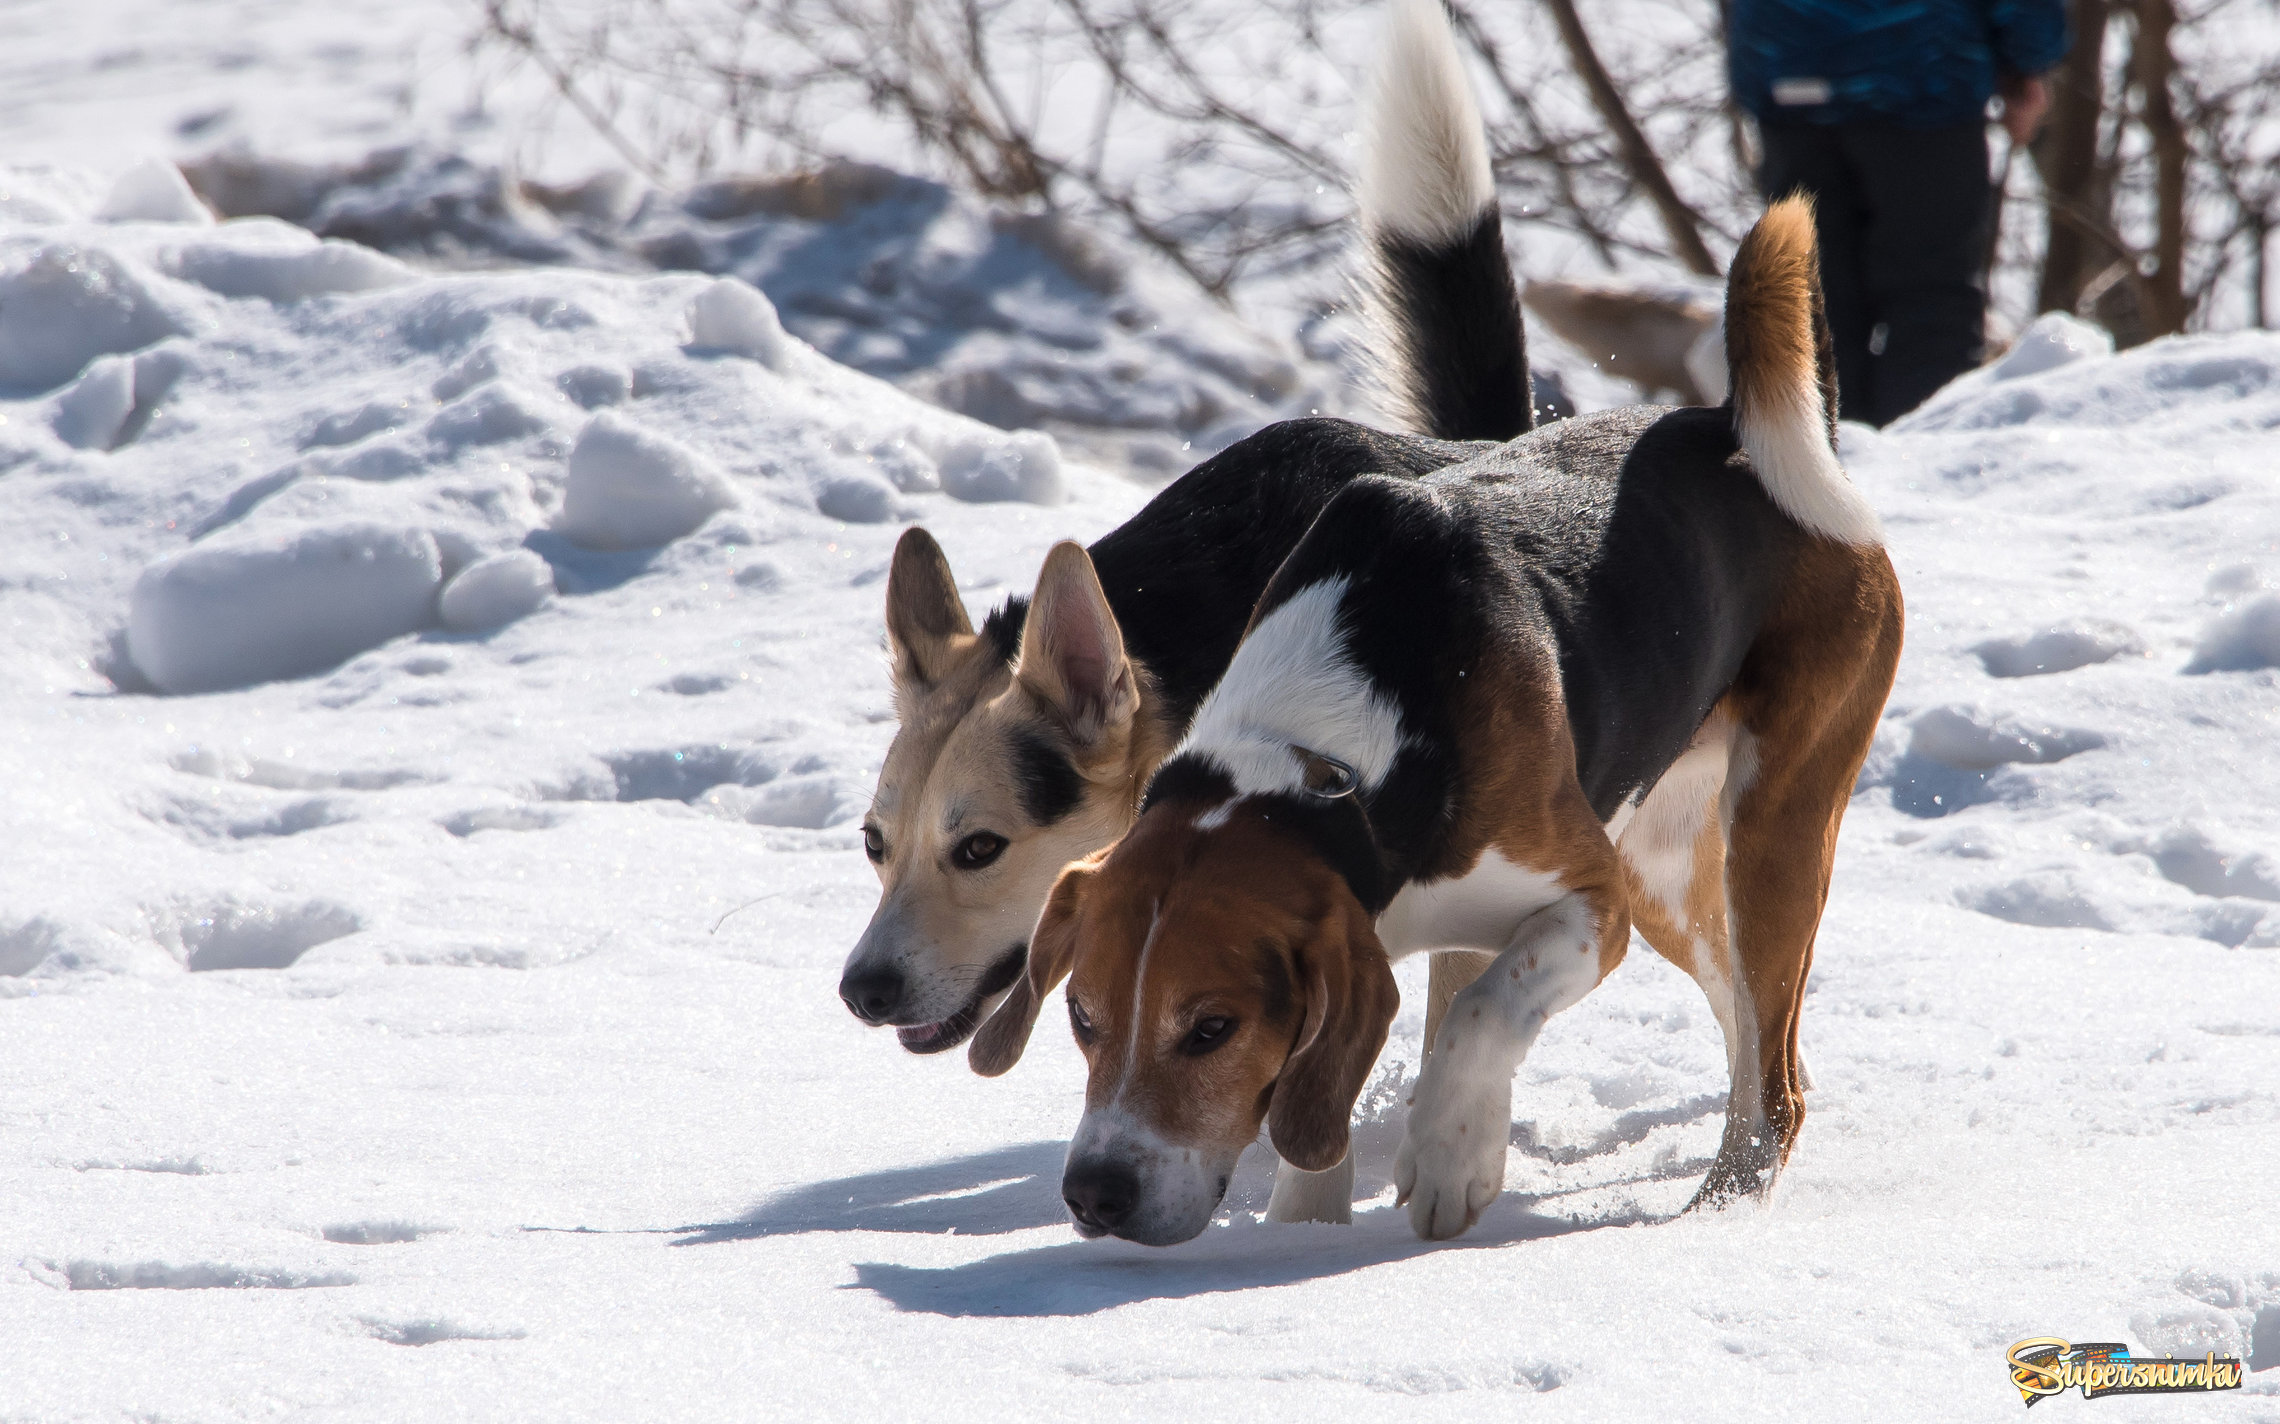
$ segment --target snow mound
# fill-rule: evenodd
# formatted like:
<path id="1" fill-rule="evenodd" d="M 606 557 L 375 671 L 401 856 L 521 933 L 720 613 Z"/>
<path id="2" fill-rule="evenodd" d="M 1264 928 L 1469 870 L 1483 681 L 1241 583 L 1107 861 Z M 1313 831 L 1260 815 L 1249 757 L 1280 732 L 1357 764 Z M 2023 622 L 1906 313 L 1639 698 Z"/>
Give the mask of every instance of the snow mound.
<path id="1" fill-rule="evenodd" d="M 2035 725 L 1965 707 L 1944 706 L 1919 714 L 1911 724 L 1911 753 L 1960 770 L 1983 771 L 2010 764 L 2046 764 L 2106 745 L 2106 739 L 2096 731 Z"/>
<path id="2" fill-rule="evenodd" d="M 453 631 L 473 633 L 492 630 L 536 611 L 556 592 L 552 568 L 535 552 L 520 549 L 486 557 L 466 567 L 443 586 L 437 603 L 442 624 Z"/>
<path id="3" fill-rule="evenodd" d="M 250 904 L 227 898 L 185 918 L 165 937 L 180 944 L 188 970 L 195 972 L 236 969 L 281 969 L 289 967 L 314 946 L 355 933 L 362 925 L 357 915 L 342 906 L 321 900 L 297 905 Z"/>
<path id="4" fill-rule="evenodd" d="M 772 368 L 780 368 L 787 354 L 787 339 L 775 309 L 767 298 L 748 284 L 735 278 L 723 278 L 700 292 L 691 307 L 691 346 L 701 350 L 716 350 L 746 356 Z"/>
<path id="5" fill-rule="evenodd" d="M 2038 317 L 2001 358 L 1990 364 L 1986 373 L 1990 380 L 2001 381 L 2040 374 L 2080 360 L 2111 355 L 2114 349 L 2112 336 L 2102 328 L 2063 312 L 2049 312 Z"/>
<path id="6" fill-rule="evenodd" d="M 80 449 L 110 450 L 119 437 L 135 405 L 135 365 L 130 358 L 112 355 L 96 358 L 70 387 L 58 398 L 52 429 L 66 443 Z"/>
<path id="7" fill-rule="evenodd" d="M 73 244 L 45 244 L 34 249 L 25 263 L 11 272 L 0 266 L 0 387 L 47 391 L 75 377 L 98 355 L 139 350 L 186 329 L 186 325 L 148 283 L 107 252 Z M 9 262 L 5 249 L 0 247 L 0 265 Z"/>
<path id="8" fill-rule="evenodd" d="M 2025 635 L 1987 640 L 1972 647 L 1990 677 L 2016 678 L 2065 672 L 2143 651 L 2142 643 L 2130 629 L 2118 624 L 2096 620 L 2077 620 Z"/>
<path id="9" fill-rule="evenodd" d="M 693 532 L 714 513 L 737 506 L 736 494 L 716 468 L 681 443 L 642 428 L 610 412 L 589 420 L 570 453 L 565 495 L 556 531 L 593 550 L 620 550 L 656 547 Z"/>
<path id="10" fill-rule="evenodd" d="M 94 216 L 101 221 L 144 221 L 212 226 L 215 217 L 198 198 L 178 168 L 166 159 L 148 158 L 122 172 Z"/>
<path id="11" fill-rule="evenodd" d="M 374 291 L 412 281 L 412 269 L 386 255 L 349 242 L 325 241 L 295 250 L 282 251 L 224 243 L 196 244 L 184 247 L 174 259 L 177 274 L 226 298 L 261 298 L 276 303 L 298 302 L 325 295 Z"/>
<path id="12" fill-rule="evenodd" d="M 350 523 L 195 547 L 153 563 L 135 583 L 127 627 L 127 648 L 135 666 L 160 691 L 177 694 L 220 690 L 314 673 L 431 622 L 442 568 L 436 540 L 426 531 L 368 523 Z"/>
<path id="13" fill-rule="evenodd" d="M 30 974 L 62 949 L 69 936 L 68 928 L 51 918 L 40 916 L 0 928 L 0 976 L 18 977 Z"/>
<path id="14" fill-rule="evenodd" d="M 228 151 L 185 164 L 192 186 L 225 216 L 268 215 L 394 252 L 469 261 L 569 264 L 702 272 L 735 280 L 767 306 L 722 285 L 699 294 L 689 314 L 693 347 L 736 352 L 776 367 L 785 330 L 836 360 L 1002 429 L 1047 428 L 1136 468 L 1169 477 L 1271 420 L 1343 407 L 1339 370 L 1265 336 L 1110 235 L 1085 230 L 1062 215 L 1012 213 L 941 184 L 862 164 L 838 162 L 785 179 L 718 179 L 677 193 L 647 192 L 619 174 L 560 189 L 518 182 L 504 171 L 433 149 L 401 146 L 330 166 Z"/>
<path id="15" fill-rule="evenodd" d="M 767 298 L 733 281 L 685 275 L 632 277 L 551 269 L 435 274 L 263 217 L 197 230 L 148 222 L 0 223 L 0 462 L 15 513 L 42 531 L 41 569 L 85 539 L 106 541 L 107 559 L 76 575 L 21 569 L 28 609 L 11 637 L 54 649 L 53 628 L 76 624 L 81 652 L 51 670 L 44 652 L 11 664 L 23 676 L 183 694 L 316 674 L 400 635 L 437 625 L 472 633 L 547 614 L 550 584 L 577 598 L 616 588 L 710 525 L 709 546 L 729 550 L 813 530 L 930 517 L 920 498 L 1062 504 L 1074 478 L 1049 434 L 1002 431 L 939 409 L 771 338 Z M 782 590 L 782 560 L 741 557 L 719 583 L 755 594 Z M 164 819 L 199 827 L 267 824 L 266 811 Z M 534 553 L 468 572 L 444 607 L 442 585 L 487 555 L 520 548 Z M 330 698 L 363 696 L 378 673 L 343 669 Z"/>
<path id="16" fill-rule="evenodd" d="M 852 523 L 878 523 L 893 518 L 898 508 L 893 488 L 880 479 L 858 474 L 832 478 L 822 483 L 817 490 L 817 510 L 833 518 Z"/>
<path id="17" fill-rule="evenodd" d="M 2268 593 L 2211 620 L 2197 640 L 2187 673 L 2202 673 L 2280 667 L 2280 593 Z"/>
<path id="18" fill-rule="evenodd" d="M 2075 332 L 2071 317 L 2043 318 L 2009 357 L 1958 378 L 1890 430 L 1905 433 L 2004 429 L 2010 427 L 2164 430 L 2201 428 L 2213 416 L 2235 429 L 2267 429 L 2280 422 L 2280 357 L 2262 333 L 2172 337 L 2109 356 L 2100 343 Z"/>
<path id="19" fill-rule="evenodd" d="M 1058 504 L 1065 494 L 1059 452 L 1054 439 L 1040 431 L 1024 431 L 1008 437 L 994 438 L 968 436 L 955 439 L 939 449 L 936 457 L 942 489 L 956 498 L 972 502 L 1021 501 L 1038 504 Z"/>

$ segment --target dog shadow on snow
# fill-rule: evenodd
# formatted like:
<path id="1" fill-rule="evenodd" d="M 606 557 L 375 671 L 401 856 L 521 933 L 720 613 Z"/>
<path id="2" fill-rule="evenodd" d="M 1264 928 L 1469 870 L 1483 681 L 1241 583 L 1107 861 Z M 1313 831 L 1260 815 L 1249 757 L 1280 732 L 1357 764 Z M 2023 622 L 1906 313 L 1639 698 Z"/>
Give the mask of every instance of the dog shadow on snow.
<path id="1" fill-rule="evenodd" d="M 998 1235 L 1066 1221 L 1058 1187 L 1067 1145 L 1059 1141 L 1034 1141 L 927 1164 L 822 1181 L 775 1195 L 735 1220 L 690 1227 L 674 1246 L 692 1246 L 797 1234 L 840 1231 L 929 1234 Z"/>
<path id="2" fill-rule="evenodd" d="M 1261 1224 L 1276 1160 L 1263 1143 L 1245 1151 L 1231 1183 L 1221 1221 L 1195 1240 L 1170 1249 L 1076 1239 L 941 1268 L 857 1261 L 852 1289 L 872 1291 L 901 1310 L 953 1316 L 1012 1317 L 1084 1315 L 1145 1299 L 1172 1299 L 1327 1278 L 1434 1252 L 1483 1249 L 1662 1219 L 1638 1208 L 1580 1218 L 1553 1213 L 1556 1197 L 1506 1192 L 1463 1237 L 1435 1244 L 1415 1238 L 1405 1210 L 1382 1206 L 1357 1210 L 1351 1227 Z M 1034 1141 L 922 1165 L 823 1181 L 774 1196 L 733 1221 L 686 1227 L 674 1245 L 695 1246 L 818 1232 L 1001 1235 L 1068 1223 L 1058 1187 L 1067 1145 L 1059 1141 Z M 1589 1144 L 1549 1152 L 1526 1123 L 1515 1128 L 1514 1146 L 1525 1154 L 1566 1164 L 1615 1153 L 1663 1126 L 1697 1120 L 1723 1110 L 1722 1094 L 1662 1110 L 1628 1114 Z M 1400 1113 L 1354 1125 L 1358 1196 L 1366 1200 L 1384 1194 L 1400 1139 Z M 1624 1170 L 1586 1190 L 1624 1189 L 1701 1175 L 1709 1161 L 1666 1157 L 1649 1168 Z"/>

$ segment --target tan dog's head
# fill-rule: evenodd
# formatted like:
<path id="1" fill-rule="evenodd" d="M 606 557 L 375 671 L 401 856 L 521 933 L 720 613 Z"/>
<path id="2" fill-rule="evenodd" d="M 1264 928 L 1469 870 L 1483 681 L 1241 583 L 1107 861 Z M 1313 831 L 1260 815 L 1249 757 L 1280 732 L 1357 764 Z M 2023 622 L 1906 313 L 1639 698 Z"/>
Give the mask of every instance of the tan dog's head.
<path id="1" fill-rule="evenodd" d="M 898 543 L 887 587 L 887 627 L 899 724 L 863 827 L 865 846 L 883 884 L 880 903 L 845 966 L 839 993 L 851 1011 L 869 1024 L 896 1026 L 903 1047 L 926 1054 L 959 1045 L 1023 969 L 1030 930 L 1061 867 L 1113 841 L 1128 826 L 1148 735 L 1142 724 L 1143 674 L 1127 659 L 1118 627 L 1084 548 L 1064 541 L 1050 551 L 1027 609 L 1011 604 L 975 634 L 944 555 L 930 535 L 914 527 Z"/>
<path id="2" fill-rule="evenodd" d="M 970 1058 L 982 1074 L 1002 1073 L 1021 1056 L 1045 995 L 1066 975 L 1070 1026 L 1089 1064 L 1086 1110 L 1064 1168 L 1064 1195 L 1078 1231 L 1164 1246 L 1191 1239 L 1209 1223 L 1237 1158 L 1266 1122 L 1276 1153 L 1302 1170 L 1324 1170 L 1344 1159 L 1352 1107 L 1382 1047 L 1399 995 L 1370 916 L 1338 871 L 1277 819 L 1272 801 L 1243 801 L 1209 814 L 1194 800 L 1154 804 L 1120 845 L 1063 871 L 1037 927 L 1028 973 L 974 1041 Z"/>

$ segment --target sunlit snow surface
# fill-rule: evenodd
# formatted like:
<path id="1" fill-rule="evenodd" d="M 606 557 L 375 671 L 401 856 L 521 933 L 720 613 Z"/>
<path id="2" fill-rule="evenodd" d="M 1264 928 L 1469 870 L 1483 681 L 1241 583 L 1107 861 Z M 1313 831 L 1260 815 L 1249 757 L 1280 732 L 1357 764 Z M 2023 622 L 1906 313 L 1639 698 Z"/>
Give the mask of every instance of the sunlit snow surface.
<path id="1" fill-rule="evenodd" d="M 1846 828 L 1803 1026 L 1813 1114 L 1772 1206 L 1674 1220 L 1714 1150 L 1726 1076 L 1714 1021 L 1692 985 L 1644 951 L 1550 1030 L 1520 1074 L 1507 1193 L 1459 1243 L 1419 1245 L 1385 1187 L 1418 1038 L 1418 968 L 1358 1134 L 1363 1202 L 1353 1228 L 1262 1226 L 1266 1153 L 1248 1156 L 1223 1225 L 1171 1251 L 1076 1240 L 1056 1199 L 1061 1143 L 1079 1113 L 1080 1061 L 1050 1028 L 1007 1080 L 904 1054 L 844 1013 L 832 991 L 873 894 L 853 829 L 891 727 L 878 606 L 892 540 L 913 519 L 942 538 L 975 611 L 1025 585 L 1052 539 L 1097 536 L 1139 505 L 1143 491 L 839 369 L 797 342 L 694 343 L 708 279 L 541 272 L 437 276 L 319 248 L 282 227 L 88 222 L 103 185 L 14 180 L 0 230 L 0 766 L 0 1418 L 1145 1417 L 1180 1411 L 1391 1418 L 2008 1418 L 2003 1350 L 2034 1334 L 2280 1357 L 2280 683 L 2262 631 L 2280 576 L 2280 338 L 2200 338 L 1963 385 L 1893 432 L 1847 431 L 1848 464 L 1883 513 L 1911 607 L 1909 657 Z M 156 696 L 138 656 L 250 677 L 229 639 L 245 619 L 288 630 L 259 644 L 340 665 L 226 692 Z M 2280 1372 L 2225 1400 L 2068 1402 L 2104 1418 L 2280 1418 Z M 585 439 L 598 441 L 596 520 L 563 514 Z"/>

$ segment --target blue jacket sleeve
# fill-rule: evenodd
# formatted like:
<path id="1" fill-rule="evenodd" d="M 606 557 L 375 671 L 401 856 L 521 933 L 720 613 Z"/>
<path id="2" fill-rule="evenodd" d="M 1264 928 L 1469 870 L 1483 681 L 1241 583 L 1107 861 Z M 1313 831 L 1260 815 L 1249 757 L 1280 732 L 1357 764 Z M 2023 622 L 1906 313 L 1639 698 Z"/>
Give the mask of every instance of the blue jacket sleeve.
<path id="1" fill-rule="evenodd" d="M 2071 43 L 2066 0 L 1991 0 L 1986 11 L 1992 52 L 1999 70 L 2027 75 L 2038 75 L 2056 66 L 2065 56 Z"/>

